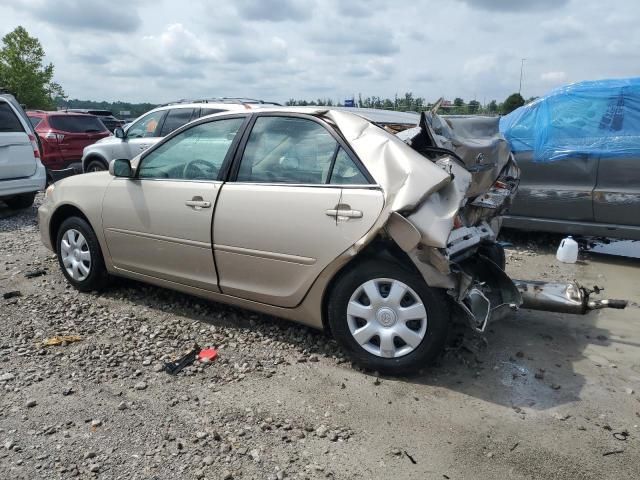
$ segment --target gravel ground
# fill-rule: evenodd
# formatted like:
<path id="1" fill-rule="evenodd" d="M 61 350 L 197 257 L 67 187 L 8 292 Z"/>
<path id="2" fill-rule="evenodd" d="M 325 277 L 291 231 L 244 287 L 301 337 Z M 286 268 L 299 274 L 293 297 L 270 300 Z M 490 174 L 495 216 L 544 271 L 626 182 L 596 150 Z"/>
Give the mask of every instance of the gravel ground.
<path id="1" fill-rule="evenodd" d="M 447 349 L 437 364 L 413 378 L 381 378 L 353 367 L 329 336 L 277 319 L 120 279 L 104 294 L 80 294 L 66 285 L 54 256 L 40 244 L 34 208 L 15 213 L 0 205 L 0 294 L 20 290 L 21 296 L 0 300 L 0 320 L 5 328 L 0 343 L 0 478 L 208 479 L 357 478 L 431 479 L 490 478 L 640 478 L 640 383 L 639 262 L 598 257 L 583 258 L 577 265 L 560 265 L 552 258 L 556 237 L 512 235 L 508 267 L 513 275 L 526 278 L 583 279 L 606 286 L 608 295 L 633 300 L 627 311 L 601 311 L 582 317 L 523 311 L 513 318 L 494 324 L 484 339 L 454 327 Z M 195 364 L 174 377 L 160 370 L 163 363 L 188 351 L 195 344 L 219 348 L 219 358 L 210 363 Z M 80 341 L 45 347 L 42 341 L 57 335 L 78 335 Z M 24 273 L 45 270 L 43 275 L 27 279 Z"/>

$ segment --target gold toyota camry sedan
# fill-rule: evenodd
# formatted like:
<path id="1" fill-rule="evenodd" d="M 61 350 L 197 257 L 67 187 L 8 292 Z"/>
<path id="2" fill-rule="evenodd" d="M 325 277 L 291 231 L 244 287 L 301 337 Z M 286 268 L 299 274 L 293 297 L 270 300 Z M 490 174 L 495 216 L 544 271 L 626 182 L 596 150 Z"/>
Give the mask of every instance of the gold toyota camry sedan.
<path id="1" fill-rule="evenodd" d="M 519 172 L 506 143 L 495 131 L 487 136 L 487 124 L 477 128 L 483 140 L 452 142 L 452 133 L 435 113 L 422 116 L 365 110 L 280 107 L 208 116 L 185 125 L 133 160 L 113 160 L 108 171 L 68 177 L 49 187 L 39 213 L 42 241 L 57 254 L 61 270 L 71 285 L 82 291 L 100 290 L 112 276 L 126 277 L 327 329 L 363 367 L 394 374 L 415 370 L 434 358 L 443 345 L 452 314 L 463 316 L 475 330 L 483 331 L 490 319 L 527 304 L 526 285 L 517 285 L 504 274 L 504 252 L 495 241 L 501 217 L 517 187 Z M 565 295 L 562 311 L 595 308 L 580 288 L 577 296 Z M 467 123 L 464 132 L 474 131 Z"/>

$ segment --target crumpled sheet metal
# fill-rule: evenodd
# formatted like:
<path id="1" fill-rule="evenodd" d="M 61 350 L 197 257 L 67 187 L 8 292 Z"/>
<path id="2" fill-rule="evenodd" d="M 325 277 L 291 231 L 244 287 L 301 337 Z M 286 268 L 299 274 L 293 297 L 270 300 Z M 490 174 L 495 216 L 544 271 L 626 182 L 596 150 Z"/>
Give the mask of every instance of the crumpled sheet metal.
<path id="1" fill-rule="evenodd" d="M 475 197 L 489 190 L 500 173 L 509 161 L 511 153 L 510 145 L 499 131 L 499 117 L 467 116 L 450 116 L 428 115 L 427 119 L 434 130 L 436 142 L 441 142 L 441 146 L 452 150 L 461 157 L 467 167 L 473 171 L 473 181 L 465 196 L 469 197 Z M 491 168 L 481 168 L 484 165 Z"/>
<path id="2" fill-rule="evenodd" d="M 329 110 L 323 115 L 333 121 L 377 182 L 381 186 L 385 196 L 385 207 L 390 211 L 412 210 L 425 198 L 451 181 L 450 175 L 407 145 L 403 141 L 361 117 L 346 112 Z"/>
<path id="3" fill-rule="evenodd" d="M 421 243 L 430 246 L 440 248 L 446 248 L 448 239 L 454 225 L 454 220 L 460 206 L 464 202 L 466 193 L 471 183 L 471 174 L 456 161 L 446 158 L 437 162 L 453 174 L 455 180 L 430 196 L 415 212 L 408 216 L 408 220 L 419 230 L 422 236 Z"/>
<path id="4" fill-rule="evenodd" d="M 453 227 L 455 216 L 465 199 L 465 195 L 471 184 L 471 174 L 456 161 L 447 157 L 435 164 L 410 147 L 399 138 L 364 119 L 345 112 L 329 111 L 326 114 L 336 125 L 378 183 L 382 186 L 385 197 L 385 207 L 383 211 L 384 224 L 392 212 L 410 211 L 419 205 L 418 210 L 406 218 L 420 231 L 423 245 L 441 248 L 446 247 L 448 237 Z"/>

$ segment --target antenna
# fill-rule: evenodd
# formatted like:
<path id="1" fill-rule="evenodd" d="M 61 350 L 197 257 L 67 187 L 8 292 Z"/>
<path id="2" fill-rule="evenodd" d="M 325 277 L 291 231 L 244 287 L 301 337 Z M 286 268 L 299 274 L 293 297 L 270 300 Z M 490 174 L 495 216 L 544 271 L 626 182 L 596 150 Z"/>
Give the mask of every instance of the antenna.
<path id="1" fill-rule="evenodd" d="M 519 92 L 518 92 L 521 96 L 522 84 L 523 76 L 524 64 L 526 60 L 526 58 L 522 58 L 521 61 L 521 68 L 520 77 Z"/>

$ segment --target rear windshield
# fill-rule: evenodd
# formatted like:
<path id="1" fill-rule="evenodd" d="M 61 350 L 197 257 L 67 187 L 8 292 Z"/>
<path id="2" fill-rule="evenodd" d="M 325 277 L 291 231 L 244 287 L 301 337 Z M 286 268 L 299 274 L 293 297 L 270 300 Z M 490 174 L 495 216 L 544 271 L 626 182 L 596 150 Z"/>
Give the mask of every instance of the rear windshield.
<path id="1" fill-rule="evenodd" d="M 34 129 L 42 122 L 42 118 L 33 116 L 30 116 L 28 117 Z"/>
<path id="2" fill-rule="evenodd" d="M 6 102 L 0 101 L 0 132 L 24 132 L 22 125 L 12 109 Z"/>
<path id="3" fill-rule="evenodd" d="M 107 130 L 103 123 L 98 118 L 90 116 L 74 115 L 55 115 L 48 118 L 52 128 L 62 131 L 72 133 L 81 133 L 102 132 Z"/>

